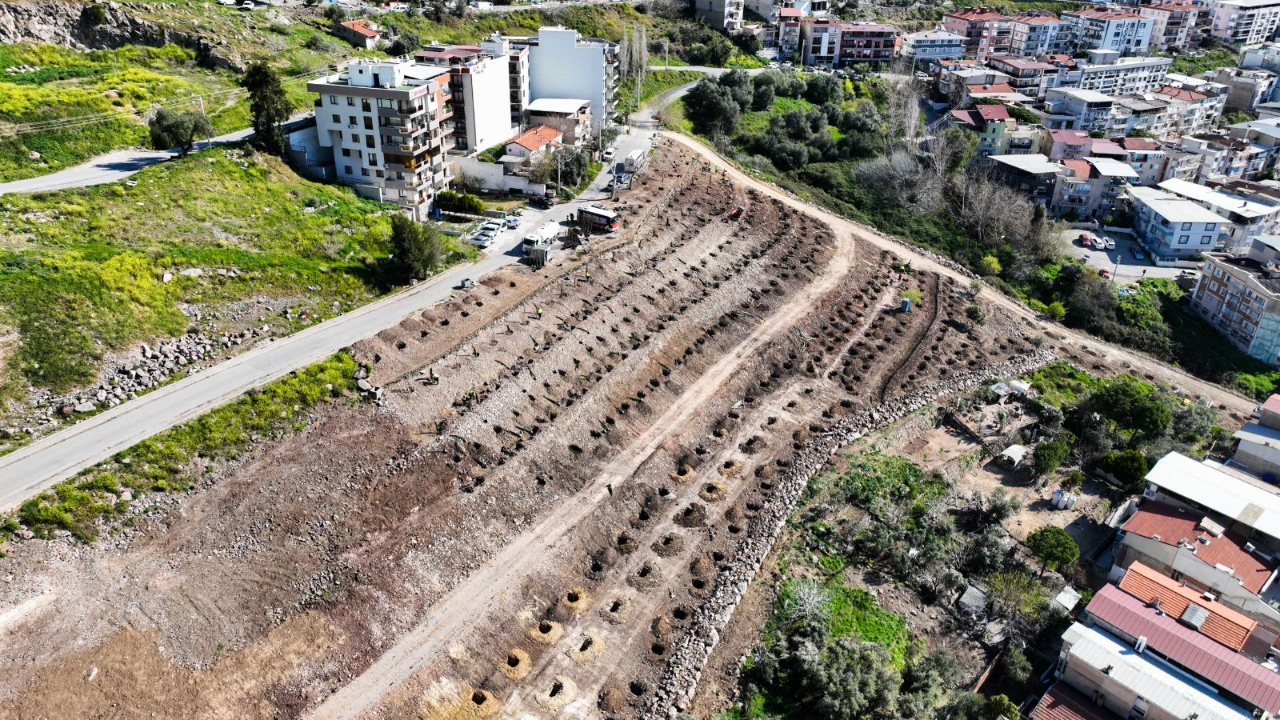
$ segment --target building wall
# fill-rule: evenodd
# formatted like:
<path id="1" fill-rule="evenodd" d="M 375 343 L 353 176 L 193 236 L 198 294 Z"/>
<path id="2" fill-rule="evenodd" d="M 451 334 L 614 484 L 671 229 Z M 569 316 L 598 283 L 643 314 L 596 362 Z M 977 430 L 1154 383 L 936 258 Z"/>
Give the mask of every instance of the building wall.
<path id="1" fill-rule="evenodd" d="M 578 44 L 578 32 L 569 29 L 544 27 L 539 30 L 538 44 L 530 47 L 530 100 L 546 98 L 581 98 L 590 101 L 592 131 L 598 133 L 613 115 L 612 74 L 607 49 L 598 43 Z"/>
<path id="2" fill-rule="evenodd" d="M 497 192 L 514 192 L 535 197 L 545 196 L 547 187 L 543 184 L 533 183 L 526 177 L 521 175 L 507 174 L 504 167 L 500 164 L 483 162 L 473 157 L 466 157 L 455 160 L 455 169 L 457 173 L 464 174 L 480 183 L 484 189 Z"/>
<path id="3" fill-rule="evenodd" d="M 466 141 L 469 147 L 458 146 L 469 153 L 481 151 L 513 136 L 516 131 L 511 122 L 511 112 L 508 59 L 504 57 L 484 58 L 467 67 L 458 75 L 462 86 L 462 98 L 465 108 Z"/>
<path id="4" fill-rule="evenodd" d="M 1280 0 L 1263 6 L 1245 8 L 1221 2 L 1211 2 L 1211 35 L 1220 41 L 1236 47 L 1256 46 L 1272 38 L 1280 24 Z"/>

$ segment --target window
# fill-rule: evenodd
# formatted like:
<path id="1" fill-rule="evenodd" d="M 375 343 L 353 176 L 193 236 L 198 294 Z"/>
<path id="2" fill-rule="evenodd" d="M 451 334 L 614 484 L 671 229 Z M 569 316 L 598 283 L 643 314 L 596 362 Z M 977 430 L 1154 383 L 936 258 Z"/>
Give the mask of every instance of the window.
<path id="1" fill-rule="evenodd" d="M 377 156 L 374 154 L 370 154 L 367 159 L 368 164 L 372 166 L 378 164 L 377 160 Z"/>
<path id="2" fill-rule="evenodd" d="M 352 142 L 358 144 L 360 143 L 360 135 L 353 133 L 351 137 Z"/>
<path id="3" fill-rule="evenodd" d="M 1217 282 L 1211 281 L 1210 286 L 1210 291 L 1214 293 L 1218 293 L 1219 286 Z"/>
<path id="4" fill-rule="evenodd" d="M 376 177 L 381 178 L 385 177 L 384 176 L 384 172 L 383 171 L 379 169 L 380 170 L 375 170 L 375 173 Z"/>
<path id="5" fill-rule="evenodd" d="M 343 148 L 342 151 L 342 156 L 345 157 L 349 157 L 351 156 L 351 152 L 349 148 Z"/>
<path id="6" fill-rule="evenodd" d="M 349 116 L 349 124 L 355 126 L 353 125 L 357 125 L 357 118 L 354 116 Z"/>
<path id="7" fill-rule="evenodd" d="M 345 166 L 344 167 L 344 174 L 349 175 L 353 174 L 352 173 L 352 167 L 349 165 Z"/>
<path id="8" fill-rule="evenodd" d="M 1181 230 L 1186 231 L 1191 230 L 1192 228 L 1192 223 L 1187 222 L 1182 224 Z"/>
<path id="9" fill-rule="evenodd" d="M 1216 223 L 1207 223 L 1205 226 L 1205 231 L 1212 231 L 1216 230 Z"/>
<path id="10" fill-rule="evenodd" d="M 366 177 L 370 175 L 368 168 L 361 168 L 361 174 Z"/>
<path id="11" fill-rule="evenodd" d="M 364 119 L 364 128 L 367 130 L 372 130 L 373 128 L 372 118 L 366 116 Z"/>
<path id="12" fill-rule="evenodd" d="M 366 147 L 371 148 L 375 147 L 375 136 L 371 135 L 365 137 L 365 143 Z"/>
<path id="13" fill-rule="evenodd" d="M 1201 243 L 1202 245 L 1206 245 L 1211 244 L 1213 240 L 1212 236 L 1202 236 Z"/>
<path id="14" fill-rule="evenodd" d="M 336 124 L 340 124 L 341 122 L 341 117 L 337 114 L 333 114 L 332 117 L 332 122 Z"/>
<path id="15" fill-rule="evenodd" d="M 1216 278 L 1221 278 L 1222 276 L 1222 269 L 1219 267 L 1215 267 L 1213 276 Z"/>
<path id="16" fill-rule="evenodd" d="M 350 96 L 346 96 L 347 105 L 349 106 L 353 106 L 355 105 L 354 100 L 354 98 Z"/>
<path id="17" fill-rule="evenodd" d="M 395 107 L 394 101 L 389 99 L 382 98 L 378 98 L 376 102 L 377 102 L 377 107 L 390 109 Z"/>
<path id="18" fill-rule="evenodd" d="M 336 105 L 338 104 L 338 100 L 336 95 L 330 95 L 329 98 L 329 103 L 332 105 Z"/>
<path id="19" fill-rule="evenodd" d="M 1183 235 L 1178 238 L 1178 243 L 1183 245 L 1188 244 L 1189 240 L 1189 235 Z"/>

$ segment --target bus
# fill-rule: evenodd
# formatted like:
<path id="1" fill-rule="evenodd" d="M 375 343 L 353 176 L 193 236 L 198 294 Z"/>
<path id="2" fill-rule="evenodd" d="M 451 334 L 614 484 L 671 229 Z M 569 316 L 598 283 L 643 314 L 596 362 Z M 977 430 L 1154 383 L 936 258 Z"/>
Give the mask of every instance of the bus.
<path id="1" fill-rule="evenodd" d="M 619 227 L 619 216 L 614 212 L 606 208 L 596 205 L 582 207 L 578 212 L 578 224 L 587 230 L 612 231 Z"/>

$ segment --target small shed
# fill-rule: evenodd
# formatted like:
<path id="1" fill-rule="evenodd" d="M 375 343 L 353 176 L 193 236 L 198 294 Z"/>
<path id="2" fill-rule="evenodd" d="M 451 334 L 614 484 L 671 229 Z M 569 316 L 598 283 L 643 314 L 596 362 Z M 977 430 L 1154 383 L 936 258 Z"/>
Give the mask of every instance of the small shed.
<path id="1" fill-rule="evenodd" d="M 1028 451 L 1025 446 L 1019 444 L 1009 445 L 999 456 L 998 460 L 1001 464 L 1011 469 L 1018 469 L 1026 459 Z"/>
<path id="2" fill-rule="evenodd" d="M 961 596 L 957 602 L 957 606 L 962 613 L 967 616 L 974 617 L 985 615 L 986 609 L 988 602 L 988 598 L 985 592 L 976 586 L 970 585 Z"/>
<path id="3" fill-rule="evenodd" d="M 1072 612 L 1081 599 L 1080 593 L 1071 585 L 1067 585 L 1056 595 L 1053 602 L 1061 607 L 1069 613 Z"/>

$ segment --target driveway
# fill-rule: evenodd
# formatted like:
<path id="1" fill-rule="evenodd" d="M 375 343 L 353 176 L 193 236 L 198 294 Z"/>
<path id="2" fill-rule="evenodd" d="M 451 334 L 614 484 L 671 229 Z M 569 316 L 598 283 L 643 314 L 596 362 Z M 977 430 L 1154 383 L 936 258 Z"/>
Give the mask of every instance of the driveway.
<path id="1" fill-rule="evenodd" d="M 1114 282 L 1121 285 L 1130 283 L 1146 278 L 1176 278 L 1184 271 L 1177 268 L 1159 267 L 1152 264 L 1149 259 L 1139 260 L 1134 257 L 1133 250 L 1140 247 L 1138 243 L 1127 236 L 1114 233 L 1100 233 L 1084 230 L 1072 229 L 1062 233 L 1062 238 L 1069 248 L 1067 252 L 1070 256 L 1082 259 L 1092 268 L 1109 272 Z M 1095 236 L 1101 235 L 1115 241 L 1116 249 L 1103 251 L 1084 247 L 1076 240 L 1083 232 Z"/>

